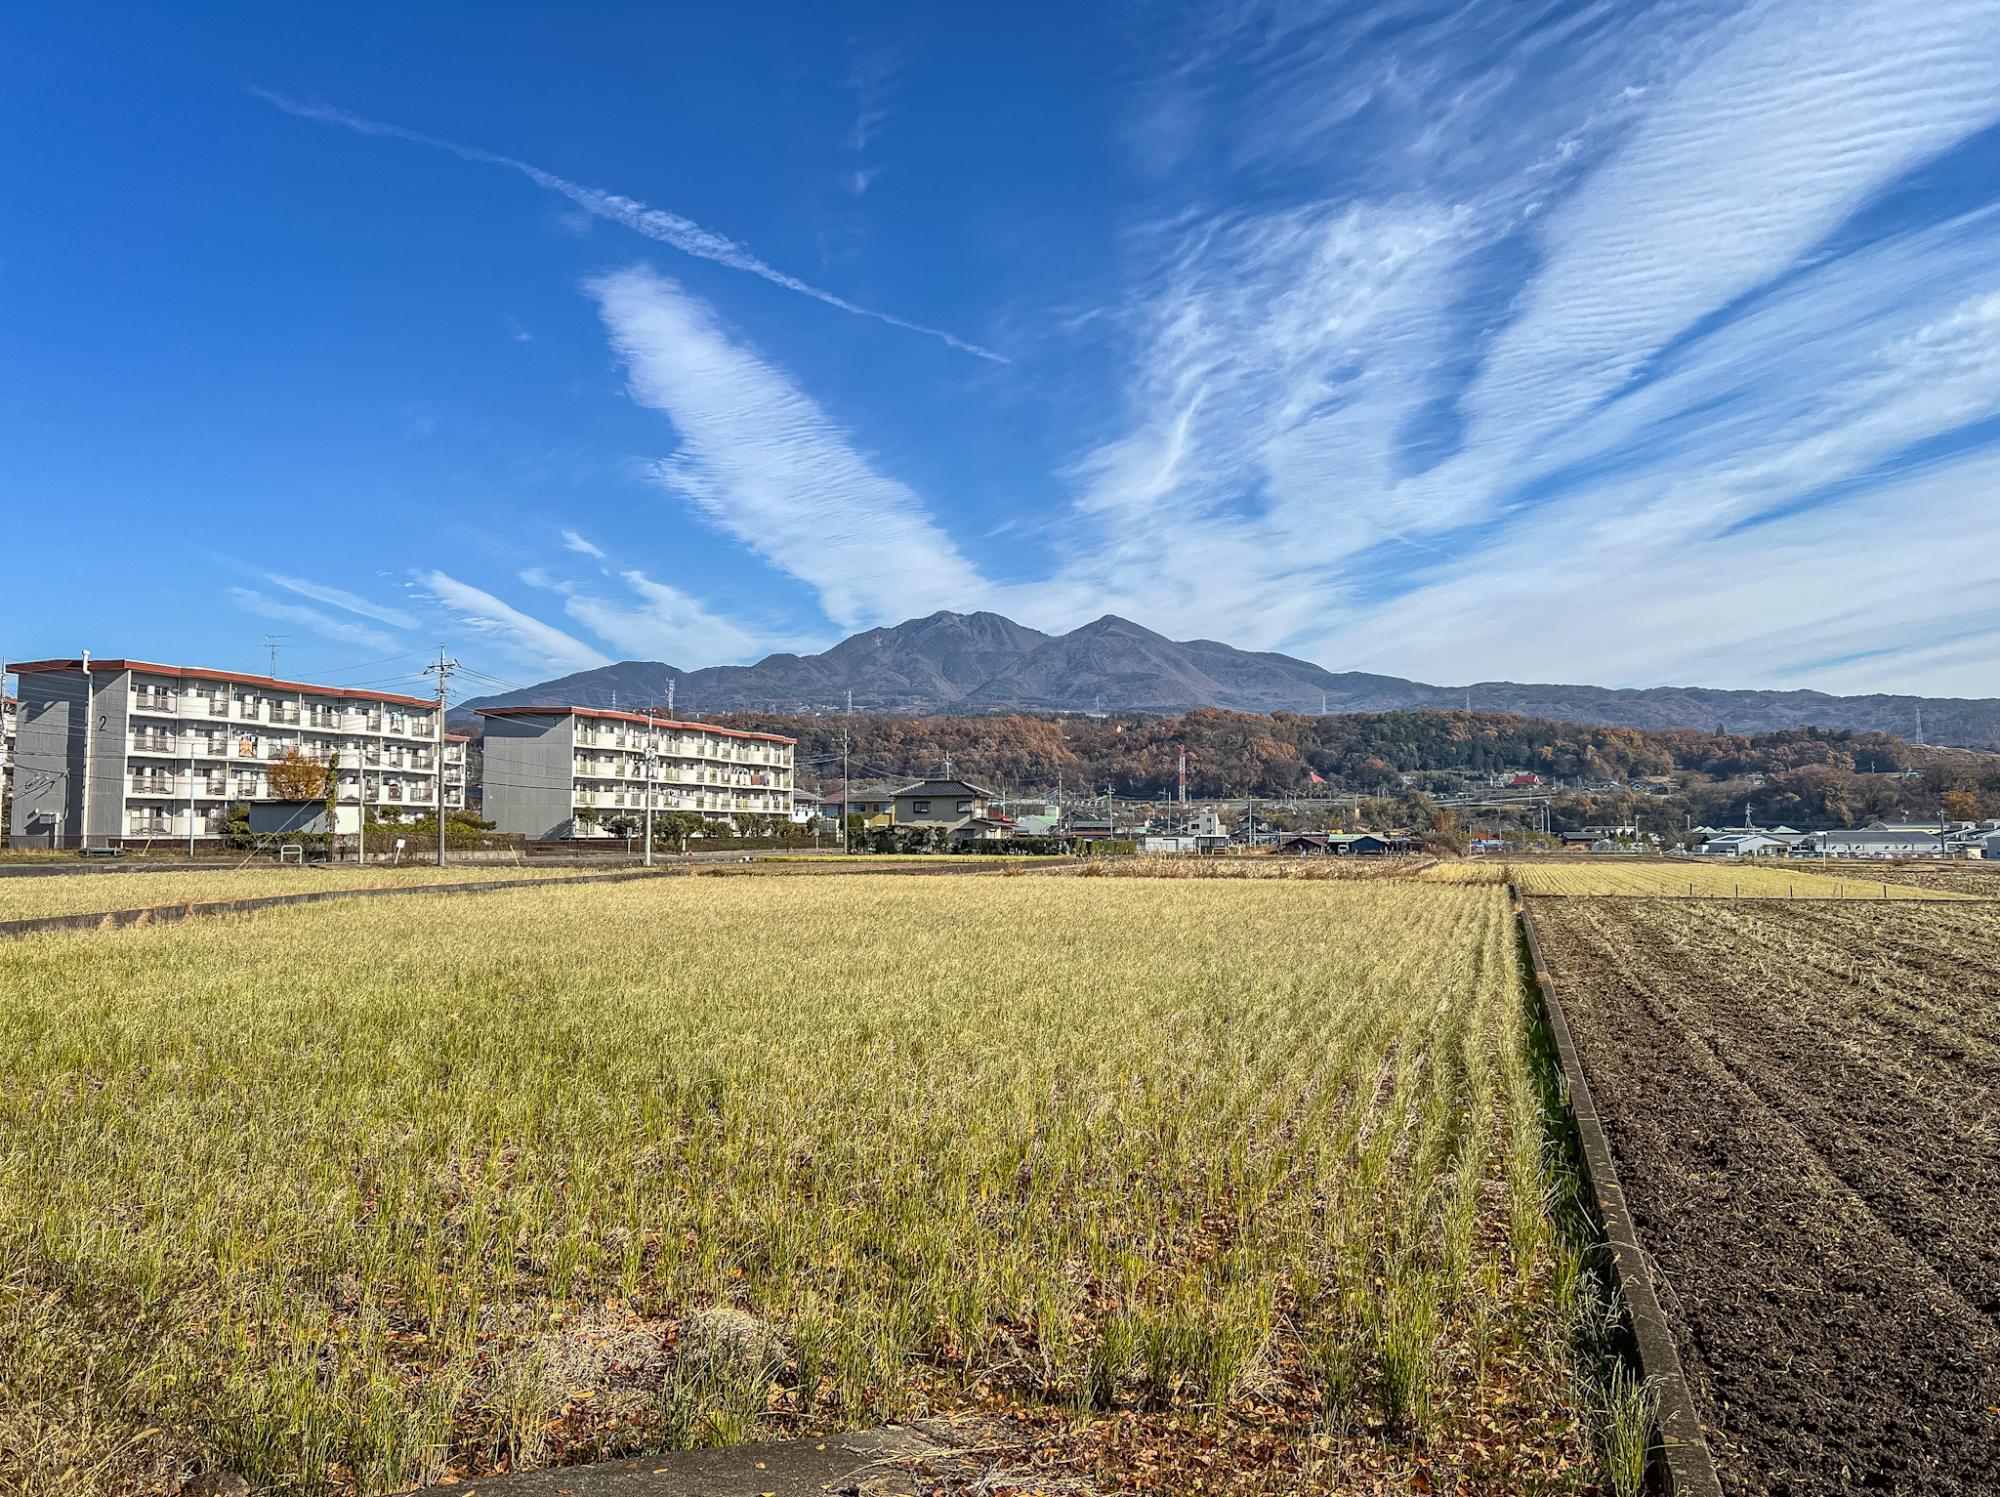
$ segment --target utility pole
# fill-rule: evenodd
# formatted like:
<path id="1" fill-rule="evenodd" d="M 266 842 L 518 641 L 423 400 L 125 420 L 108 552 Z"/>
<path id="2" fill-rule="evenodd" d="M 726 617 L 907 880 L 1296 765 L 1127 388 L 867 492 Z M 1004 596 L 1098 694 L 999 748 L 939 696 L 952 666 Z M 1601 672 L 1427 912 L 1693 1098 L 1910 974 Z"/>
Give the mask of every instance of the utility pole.
<path id="1" fill-rule="evenodd" d="M 657 720 L 650 708 L 648 712 L 649 734 L 644 758 L 645 772 L 645 796 L 644 841 L 642 865 L 650 868 L 653 864 L 653 835 L 654 787 L 658 757 Z M 671 681 L 669 687 L 669 700 L 671 704 Z"/>
<path id="2" fill-rule="evenodd" d="M 435 670 L 438 680 L 434 761 L 434 796 L 437 831 L 436 866 L 443 867 L 446 862 L 444 778 L 445 724 L 448 695 L 448 677 L 458 666 L 456 659 L 447 659 L 445 651 L 441 645 L 437 664 L 424 668 L 427 675 Z"/>
<path id="3" fill-rule="evenodd" d="M 95 712 L 92 692 L 89 651 L 84 649 L 81 653 L 83 682 L 84 736 L 84 755 L 82 781 L 82 797 L 79 820 L 79 847 L 88 847 L 89 816 L 92 781 L 93 737 Z"/>
<path id="4" fill-rule="evenodd" d="M 852 713 L 852 692 L 850 688 L 847 692 L 846 716 L 843 721 L 841 842 L 843 856 L 850 853 L 850 830 L 852 811 L 852 793 L 850 769 L 850 728 Z"/>
<path id="5" fill-rule="evenodd" d="M 366 784 L 367 752 L 367 713 L 365 704 L 359 714 L 360 724 L 357 746 L 357 866 L 365 865 L 366 855 L 365 837 L 367 813 Z"/>

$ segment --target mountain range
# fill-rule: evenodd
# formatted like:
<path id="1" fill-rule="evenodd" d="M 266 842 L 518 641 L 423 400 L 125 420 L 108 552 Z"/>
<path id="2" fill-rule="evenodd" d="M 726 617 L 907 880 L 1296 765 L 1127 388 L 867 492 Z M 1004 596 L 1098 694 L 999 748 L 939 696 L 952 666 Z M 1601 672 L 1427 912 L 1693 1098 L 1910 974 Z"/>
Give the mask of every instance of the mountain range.
<path id="1" fill-rule="evenodd" d="M 1902 695 L 1837 696 L 1818 692 L 1671 687 L 1635 689 L 1490 681 L 1439 687 L 1392 676 L 1331 670 L 1285 654 L 1242 650 L 1213 640 L 1176 641 L 1111 614 L 1064 634 L 1050 635 L 991 612 L 941 613 L 859 633 L 816 655 L 773 654 L 751 665 L 685 669 L 663 662 L 625 661 L 459 704 L 451 716 L 464 722 L 482 707 L 556 704 L 637 709 L 665 706 L 672 681 L 676 715 L 754 711 L 809 713 L 845 710 L 850 692 L 855 711 L 919 714 L 1015 711 L 1179 713 L 1206 706 L 1253 712 L 1364 712 L 1470 708 L 1597 725 L 1758 732 L 1801 726 L 1883 732 L 1947 745 L 2000 745 L 2000 699 L 1939 699 Z"/>

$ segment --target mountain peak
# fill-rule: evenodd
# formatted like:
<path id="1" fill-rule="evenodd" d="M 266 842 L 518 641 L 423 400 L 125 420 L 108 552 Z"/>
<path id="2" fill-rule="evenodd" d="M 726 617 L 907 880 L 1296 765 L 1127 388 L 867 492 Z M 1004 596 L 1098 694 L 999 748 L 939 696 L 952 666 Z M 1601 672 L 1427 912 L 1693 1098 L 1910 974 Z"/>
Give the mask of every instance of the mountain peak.
<path id="1" fill-rule="evenodd" d="M 1806 691 L 1731 691 L 1694 688 L 1607 689 L 1592 686 L 1483 683 L 1475 687 L 1440 687 L 1383 675 L 1330 672 L 1311 662 L 1272 651 L 1246 651 L 1211 639 L 1173 640 L 1109 612 L 1063 635 L 1051 636 L 990 611 L 939 612 L 855 634 L 817 656 L 772 655 L 754 664 L 681 672 L 659 662 L 628 661 L 460 705 L 453 720 L 464 721 L 480 706 L 572 704 L 585 706 L 636 705 L 664 699 L 669 676 L 678 678 L 677 707 L 691 713 L 750 711 L 809 713 L 842 710 L 850 692 L 856 710 L 902 713 L 1033 711 L 1184 712 L 1205 706 L 1245 712 L 1339 713 L 1462 708 L 1469 698 L 1477 709 L 1569 722 L 1644 728 L 1713 728 L 1719 721 L 1738 733 L 1798 727 L 1903 733 L 1918 699 L 1907 697 L 1837 697 Z M 2000 743 L 2000 700 L 1922 700 L 1924 726 L 1933 741 L 1977 746 Z"/>

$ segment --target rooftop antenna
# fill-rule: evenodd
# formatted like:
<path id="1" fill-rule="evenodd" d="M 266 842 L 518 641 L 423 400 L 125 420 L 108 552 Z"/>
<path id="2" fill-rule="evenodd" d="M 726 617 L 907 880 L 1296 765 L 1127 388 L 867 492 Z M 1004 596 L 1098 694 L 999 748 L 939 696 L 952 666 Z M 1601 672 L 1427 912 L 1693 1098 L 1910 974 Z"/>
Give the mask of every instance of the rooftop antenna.
<path id="1" fill-rule="evenodd" d="M 264 639 L 269 661 L 269 675 L 274 679 L 277 675 L 277 663 L 279 648 L 282 643 L 288 640 L 289 636 L 266 633 Z M 1921 732 L 1919 728 L 1919 741 L 1921 741 Z"/>
<path id="2" fill-rule="evenodd" d="M 671 721 L 674 712 L 675 690 L 678 678 L 669 677 L 667 684 L 667 716 Z"/>

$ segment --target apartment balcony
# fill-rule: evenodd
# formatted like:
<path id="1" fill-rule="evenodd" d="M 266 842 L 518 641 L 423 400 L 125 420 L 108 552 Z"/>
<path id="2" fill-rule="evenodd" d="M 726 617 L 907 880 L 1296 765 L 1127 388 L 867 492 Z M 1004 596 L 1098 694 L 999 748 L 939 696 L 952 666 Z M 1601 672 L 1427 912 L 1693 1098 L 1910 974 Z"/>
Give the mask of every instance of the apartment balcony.
<path id="1" fill-rule="evenodd" d="M 136 797 L 170 798 L 175 797 L 180 793 L 177 781 L 171 777 L 134 776 L 129 783 L 129 794 Z"/>
<path id="2" fill-rule="evenodd" d="M 180 751 L 178 739 L 170 735 L 140 734 L 130 740 L 129 751 L 134 754 L 177 756 Z"/>
<path id="3" fill-rule="evenodd" d="M 179 716 L 179 704 L 172 694 L 140 691 L 132 694 L 130 701 L 130 711 L 135 714 Z"/>

